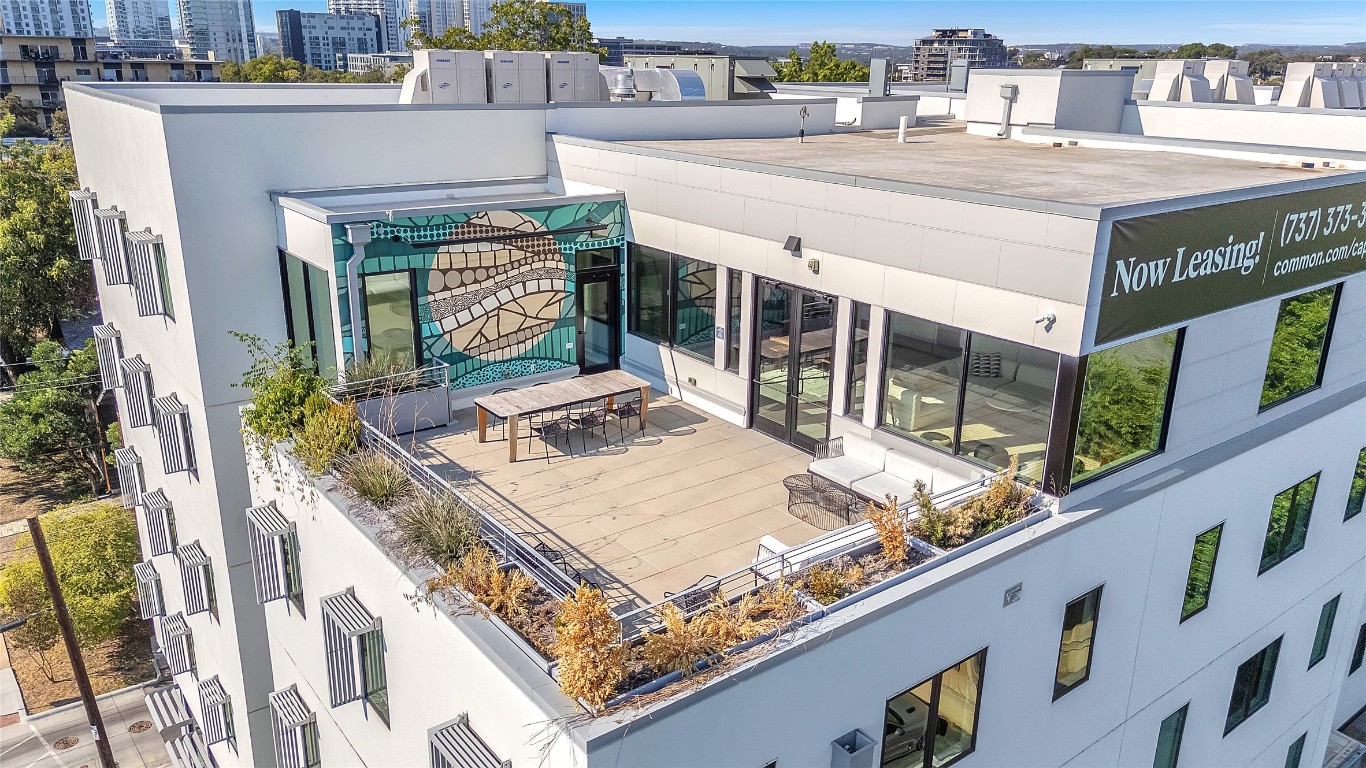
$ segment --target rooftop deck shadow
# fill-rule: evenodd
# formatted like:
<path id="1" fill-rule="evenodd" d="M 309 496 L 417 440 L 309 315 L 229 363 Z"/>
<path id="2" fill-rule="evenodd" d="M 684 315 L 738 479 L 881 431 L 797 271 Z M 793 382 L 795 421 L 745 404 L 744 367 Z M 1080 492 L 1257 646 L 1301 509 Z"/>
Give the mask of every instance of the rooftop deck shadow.
<path id="1" fill-rule="evenodd" d="M 788 514 L 783 477 L 804 472 L 811 458 L 794 448 L 700 412 L 669 396 L 652 396 L 644 430 L 631 418 L 619 430 L 615 419 L 590 436 L 576 429 L 570 436 L 572 451 L 562 440 L 548 447 L 538 436 L 528 440 L 525 420 L 519 429 L 518 461 L 509 464 L 505 431 L 490 430 L 488 443 L 477 443 L 474 410 L 458 411 L 452 425 L 415 434 L 409 447 L 415 456 L 527 540 L 561 552 L 569 566 L 600 587 L 618 613 L 663 599 L 709 576 L 718 576 L 747 565 L 756 554 L 759 539 L 767 533 L 790 545 L 804 542 L 822 531 Z"/>

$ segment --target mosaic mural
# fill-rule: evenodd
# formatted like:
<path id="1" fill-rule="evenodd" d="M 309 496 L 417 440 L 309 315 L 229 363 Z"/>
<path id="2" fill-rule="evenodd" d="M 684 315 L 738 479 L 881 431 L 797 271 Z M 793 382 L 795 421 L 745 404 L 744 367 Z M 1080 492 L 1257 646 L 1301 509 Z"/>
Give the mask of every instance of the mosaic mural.
<path id="1" fill-rule="evenodd" d="M 576 365 L 574 252 L 586 248 L 620 247 L 624 242 L 623 210 L 619 200 L 513 211 L 505 210 L 376 221 L 371 223 L 372 241 L 360 266 L 360 275 L 413 270 L 423 364 L 439 361 L 450 365 L 453 388 L 475 386 Z M 338 304 L 346 354 L 351 355 L 349 310 L 346 297 L 345 262 L 353 251 L 340 224 L 333 227 L 339 289 Z"/>

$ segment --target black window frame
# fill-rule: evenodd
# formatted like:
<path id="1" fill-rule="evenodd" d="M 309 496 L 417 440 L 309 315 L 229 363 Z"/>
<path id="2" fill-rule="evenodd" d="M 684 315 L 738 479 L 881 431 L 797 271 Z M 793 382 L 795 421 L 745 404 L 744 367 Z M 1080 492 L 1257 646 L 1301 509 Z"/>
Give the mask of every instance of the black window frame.
<path id="1" fill-rule="evenodd" d="M 1317 288 L 1284 298 L 1278 303 L 1277 323 L 1273 327 L 1272 343 L 1274 350 L 1275 332 L 1280 324 L 1280 313 L 1286 302 L 1308 294 L 1330 288 L 1334 290 L 1317 367 L 1314 383 L 1310 386 L 1265 404 L 1261 403 L 1259 392 L 1258 414 L 1263 413 L 1278 406 L 1313 392 L 1321 388 L 1331 346 L 1334 328 L 1341 298 L 1343 281 L 1334 284 Z M 1261 392 L 1265 391 L 1265 373 Z M 1270 359 L 1268 358 L 1267 369 L 1270 365 Z"/>
<path id="2" fill-rule="evenodd" d="M 1363 664 L 1363 659 L 1366 658 L 1366 623 L 1363 623 L 1359 630 L 1354 650 L 1349 666 L 1348 676 L 1359 670 Z"/>
<path id="3" fill-rule="evenodd" d="M 282 553 L 281 572 L 284 578 L 284 584 L 287 599 L 297 608 L 301 616 L 306 617 L 305 597 L 302 579 L 301 558 L 297 530 L 292 528 L 284 534 L 285 538 Z"/>
<path id="4" fill-rule="evenodd" d="M 1155 751 L 1153 764 L 1154 768 L 1176 768 L 1179 763 L 1179 755 L 1184 733 L 1184 728 L 1188 718 L 1190 701 L 1188 701 L 1161 721 L 1158 733 L 1158 742 Z M 1173 718 L 1178 718 L 1174 727 L 1175 733 L 1169 761 L 1160 761 L 1162 755 L 1161 751 L 1163 730 Z"/>
<path id="5" fill-rule="evenodd" d="M 1054 689 L 1052 698 L 1055 702 L 1089 680 L 1094 658 L 1104 583 L 1071 600 L 1065 605 L 1061 630 L 1057 663 L 1055 668 Z M 1060 681 L 1064 649 L 1062 644 L 1068 630 L 1068 616 L 1074 605 L 1080 604 L 1083 611 L 1087 600 L 1093 597 L 1095 602 L 1091 621 L 1092 627 L 1088 641 L 1087 656 L 1084 668 L 1085 672 L 1081 678 L 1069 684 L 1065 684 Z"/>
<path id="6" fill-rule="evenodd" d="M 1192 553 L 1186 586 L 1183 594 L 1181 615 L 1178 623 L 1182 623 L 1201 613 L 1209 606 L 1214 578 L 1217 568 L 1218 556 L 1222 543 L 1222 534 L 1226 521 L 1222 521 L 1196 535 L 1193 541 Z M 1210 560 L 1208 579 L 1204 586 L 1204 600 L 1197 608 L 1188 611 L 1188 602 L 1191 591 L 1196 561 L 1196 556 L 1201 538 L 1211 533 L 1216 533 L 1213 555 Z"/>
<path id="7" fill-rule="evenodd" d="M 1345 522 L 1358 516 L 1366 505 L 1366 447 L 1363 447 L 1359 453 L 1349 486 L 1348 500 L 1345 509 L 1343 521 Z"/>
<path id="8" fill-rule="evenodd" d="M 744 289 L 743 271 L 735 268 L 727 267 L 728 296 L 727 301 L 727 320 L 724 371 L 738 375 L 742 356 Z"/>
<path id="9" fill-rule="evenodd" d="M 1273 689 L 1276 669 L 1279 663 L 1279 654 L 1283 639 L 1283 634 L 1240 664 L 1235 672 L 1231 693 L 1229 708 L 1223 733 L 1225 737 L 1263 708 L 1270 702 Z M 1256 677 L 1252 681 L 1252 691 L 1243 690 L 1240 697 L 1240 682 L 1248 680 L 1248 675 L 1244 671 L 1250 669 L 1255 670 Z M 1265 690 L 1264 699 L 1258 703 L 1257 698 L 1264 685 Z M 1267 670 L 1267 656 L 1269 652 L 1272 657 L 1270 671 Z"/>
<path id="10" fill-rule="evenodd" d="M 388 695 L 387 676 L 385 661 L 385 646 L 382 629 L 376 628 L 362 634 L 357 638 L 359 642 L 358 655 L 360 662 L 360 673 L 362 685 L 362 697 L 365 702 L 386 727 L 390 727 L 390 700 Z"/>
<path id="11" fill-rule="evenodd" d="M 979 735 L 983 693 L 987 667 L 988 646 L 983 648 L 927 678 L 911 686 L 900 691 L 887 699 L 883 705 L 884 718 L 893 701 L 928 683 L 932 683 L 932 693 L 926 723 L 937 717 L 943 676 L 946 672 L 977 658 L 981 670 L 976 695 L 971 739 L 966 749 L 935 768 L 948 768 L 974 752 Z M 926 727 L 925 755 L 923 768 L 932 768 L 934 756 L 934 740 L 938 737 L 937 730 Z M 883 758 L 880 752 L 876 766 L 884 765 Z M 882 739 L 881 748 L 885 751 L 885 739 Z"/>
<path id="12" fill-rule="evenodd" d="M 1269 514 L 1268 525 L 1257 576 L 1264 574 L 1303 550 L 1307 544 L 1314 503 L 1317 499 L 1317 491 L 1321 478 L 1321 472 L 1317 472 L 1309 477 L 1276 494 L 1273 498 L 1273 504 Z M 1287 493 L 1292 493 L 1285 528 L 1282 530 L 1275 560 L 1269 561 L 1266 546 L 1272 537 L 1275 511 L 1275 500 Z M 1298 547 L 1293 547 L 1294 531 L 1300 521 L 1297 502 L 1302 488 L 1305 484 L 1313 482 L 1313 489 L 1304 517 L 1304 538 Z"/>
<path id="13" fill-rule="evenodd" d="M 1311 669 L 1326 658 L 1331 641 L 1336 619 L 1336 615 L 1342 594 L 1338 594 L 1324 604 L 1321 609 L 1307 669 Z"/>
<path id="14" fill-rule="evenodd" d="M 1302 763 L 1303 753 L 1307 740 L 1307 731 L 1298 737 L 1288 748 L 1286 757 L 1285 768 L 1300 768 Z"/>
<path id="15" fill-rule="evenodd" d="M 712 334 L 713 346 L 711 355 L 705 355 L 687 348 L 678 338 L 678 316 L 679 305 L 678 270 L 682 260 L 710 266 L 714 273 L 723 267 L 716 263 L 633 242 L 627 242 L 627 324 L 627 333 L 705 363 L 715 366 L 716 362 L 714 343 L 719 307 L 714 306 L 712 313 Z M 638 292 L 636 260 L 641 253 L 655 259 L 663 259 L 665 263 L 664 278 L 663 337 L 657 337 L 647 331 L 640 330 L 636 311 Z M 722 364 L 729 364 L 730 346 L 730 334 L 727 328 L 726 360 Z M 729 319 L 730 306 L 726 306 L 725 310 Z M 713 294 L 718 291 L 713 284 Z M 738 371 L 738 352 L 736 363 Z"/>
<path id="16" fill-rule="evenodd" d="M 869 384 L 868 373 L 868 363 L 870 358 L 872 321 L 872 305 L 864 302 L 854 301 L 852 303 L 848 333 L 848 350 L 846 370 L 845 405 L 843 411 L 845 416 L 862 420 L 866 413 L 865 403 Z M 856 334 L 861 330 L 866 334 L 862 342 L 864 399 L 856 401 L 854 393 L 856 379 L 854 370 L 857 363 L 859 341 Z M 861 308 L 864 312 L 864 317 L 860 317 Z M 860 329 L 861 320 L 865 323 Z M 879 408 L 881 399 L 879 395 Z"/>

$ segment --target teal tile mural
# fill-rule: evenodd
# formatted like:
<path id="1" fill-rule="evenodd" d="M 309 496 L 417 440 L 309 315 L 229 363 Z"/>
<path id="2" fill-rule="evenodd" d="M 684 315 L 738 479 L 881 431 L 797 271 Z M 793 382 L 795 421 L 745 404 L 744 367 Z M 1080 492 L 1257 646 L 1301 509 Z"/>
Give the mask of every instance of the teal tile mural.
<path id="1" fill-rule="evenodd" d="M 623 206 L 619 200 L 527 209 L 448 214 L 371 222 L 372 241 L 358 270 L 362 275 L 413 269 L 424 365 L 439 361 L 450 365 L 453 389 L 486 384 L 576 365 L 574 252 L 586 248 L 621 247 L 624 242 Z M 353 355 L 344 262 L 353 254 L 342 224 L 332 226 L 338 285 L 337 305 L 347 358 Z"/>

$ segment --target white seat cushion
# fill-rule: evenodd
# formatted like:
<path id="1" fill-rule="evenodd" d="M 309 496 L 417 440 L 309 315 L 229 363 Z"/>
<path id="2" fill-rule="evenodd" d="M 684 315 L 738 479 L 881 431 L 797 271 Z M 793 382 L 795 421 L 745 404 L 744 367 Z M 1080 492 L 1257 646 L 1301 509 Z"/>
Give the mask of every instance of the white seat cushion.
<path id="1" fill-rule="evenodd" d="M 873 467 L 875 471 L 882 471 L 884 467 L 884 461 L 889 449 L 868 438 L 852 433 L 841 437 L 843 455 L 854 459 L 862 463 Z"/>
<path id="2" fill-rule="evenodd" d="M 882 468 L 872 466 L 850 456 L 846 455 L 813 461 L 808 468 L 809 473 L 817 475 L 845 488 L 851 487 L 854 482 L 878 473 Z"/>
<path id="3" fill-rule="evenodd" d="M 898 506 L 904 506 L 913 499 L 915 491 L 914 482 L 902 478 L 889 472 L 882 472 L 852 483 L 852 490 L 859 495 L 875 501 L 882 501 L 889 495 L 896 498 Z"/>
<path id="4" fill-rule="evenodd" d="M 932 466 L 905 453 L 894 450 L 889 450 L 884 463 L 884 471 L 908 482 L 922 480 L 932 492 L 934 486 L 934 478 Z"/>
<path id="5" fill-rule="evenodd" d="M 941 492 L 953 490 L 974 481 L 982 479 L 986 474 L 985 472 L 969 470 L 967 477 L 941 468 L 937 467 L 932 470 L 935 485 Z"/>

